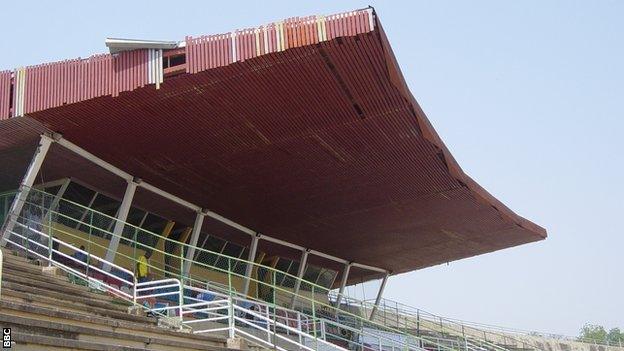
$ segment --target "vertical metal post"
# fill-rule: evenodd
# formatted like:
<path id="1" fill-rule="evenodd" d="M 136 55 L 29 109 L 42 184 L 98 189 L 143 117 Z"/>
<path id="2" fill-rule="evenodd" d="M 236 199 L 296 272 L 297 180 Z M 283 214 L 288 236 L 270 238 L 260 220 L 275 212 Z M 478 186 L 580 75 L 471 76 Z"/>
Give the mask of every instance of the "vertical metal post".
<path id="1" fill-rule="evenodd" d="M 398 303 L 399 302 L 395 301 L 395 310 L 397 322 L 397 328 L 400 328 L 400 315 L 399 310 Z M 408 325 L 407 320 L 406 322 L 406 328 Z"/>
<path id="2" fill-rule="evenodd" d="M 188 276 L 183 273 L 184 265 L 184 249 L 183 245 L 180 249 L 180 253 L 179 262 L 180 260 L 179 267 L 179 275 L 181 284 L 184 284 L 184 279 Z"/>
<path id="3" fill-rule="evenodd" d="M 29 195 L 30 189 L 33 185 L 37 175 L 41 167 L 51 145 L 54 140 L 50 137 L 46 135 L 42 135 L 38 147 L 35 152 L 25 175 L 21 182 L 19 191 L 14 198 L 11 208 L 7 215 L 2 233 L 2 238 L 0 241 L 0 246 L 4 247 L 15 224 Z"/>
<path id="4" fill-rule="evenodd" d="M 178 314 L 180 321 L 180 329 L 182 329 L 183 316 L 182 311 L 183 313 L 183 309 L 182 307 L 184 303 L 184 295 L 183 297 L 184 290 L 183 285 L 181 281 L 178 281 L 179 293 L 179 297 Z"/>
<path id="5" fill-rule="evenodd" d="M 341 300 L 343 296 L 345 288 L 347 283 L 350 270 L 351 266 L 351 263 L 347 263 L 349 264 L 346 264 L 341 278 L 341 283 L 340 287 L 336 301 L 336 308 L 339 309 L 340 307 Z"/>
<path id="6" fill-rule="evenodd" d="M 291 308 L 294 308 L 299 291 L 301 283 L 302 278 L 305 272 L 309 250 L 305 249 L 302 253 L 296 281 L 295 282 L 295 286 L 294 286 L 292 299 L 290 305 Z"/>
<path id="7" fill-rule="evenodd" d="M 232 293 L 232 278 L 231 273 L 232 275 L 231 266 L 231 262 L 230 258 L 227 258 L 228 262 L 228 293 L 231 297 Z"/>
<path id="8" fill-rule="evenodd" d="M 133 180 L 128 182 L 122 202 L 119 208 L 118 213 L 109 246 L 107 251 L 105 260 L 113 264 L 115 257 L 127 218 L 138 183 Z M 108 272 L 112 267 L 106 263 L 104 270 Z"/>
<path id="9" fill-rule="evenodd" d="M 274 349 L 277 349 L 276 345 L 277 339 L 276 335 L 277 331 L 276 325 L 277 321 L 276 322 L 277 316 L 277 303 L 276 296 L 277 298 L 276 283 L 276 275 L 277 271 L 273 270 L 272 284 L 273 288 L 273 334 L 272 332 L 273 343 Z"/>
<path id="10" fill-rule="evenodd" d="M 136 276 L 137 258 L 137 246 L 138 242 L 137 240 L 138 228 L 135 228 L 133 239 L 133 258 L 132 262 L 133 264 L 133 276 Z"/>
<path id="11" fill-rule="evenodd" d="M 464 326 L 462 323 L 461 327 L 462 335 L 464 339 L 465 349 L 468 350 L 468 341 L 465 333 Z"/>
<path id="12" fill-rule="evenodd" d="M 272 272 L 271 284 L 272 292 L 272 301 L 274 305 L 277 305 L 276 295 L 277 293 L 275 288 L 276 286 L 276 272 L 274 269 Z"/>
<path id="13" fill-rule="evenodd" d="M 52 267 L 53 251 L 54 245 L 53 240 L 51 220 L 51 214 L 49 210 L 47 215 L 48 227 L 47 225 L 48 242 L 49 256 L 48 267 Z M 46 232 L 43 229 L 42 232 Z"/>
<path id="14" fill-rule="evenodd" d="M 90 215 L 89 224 L 89 229 L 87 245 L 87 253 L 86 272 L 87 280 L 88 282 L 89 270 L 91 262 L 91 240 L 93 228 L 93 213 L 90 209 L 89 211 Z"/>
<path id="15" fill-rule="evenodd" d="M 315 297 L 315 290 L 313 285 L 311 290 L 312 302 L 312 315 L 313 331 L 315 339 L 317 338 L 316 318 L 316 314 Z"/>
<path id="16" fill-rule="evenodd" d="M 137 282 L 138 284 L 137 279 L 135 274 L 133 277 L 133 302 L 136 306 L 137 302 Z"/>
<path id="17" fill-rule="evenodd" d="M 248 258 L 248 262 L 246 265 L 245 280 L 243 290 L 243 295 L 247 295 L 249 290 L 250 280 L 251 274 L 253 270 L 253 265 L 255 262 L 256 253 L 258 244 L 261 235 L 257 234 L 252 237 Z"/>
<path id="18" fill-rule="evenodd" d="M 269 322 L 271 318 L 270 313 L 270 305 L 266 305 L 266 317 L 267 319 L 266 324 L 267 342 L 270 342 L 271 340 L 270 324 Z"/>
<path id="19" fill-rule="evenodd" d="M 387 309 L 385 299 L 383 302 L 383 320 L 384 325 L 387 325 Z"/>
<path id="20" fill-rule="evenodd" d="M 199 211 L 196 216 L 196 217 L 191 236 L 190 241 L 186 255 L 186 261 L 183 266 L 183 276 L 189 276 L 191 266 L 194 260 L 195 253 L 199 237 L 205 216 L 205 213 Z"/>
<path id="21" fill-rule="evenodd" d="M 302 329 L 301 319 L 301 315 L 298 311 L 297 314 L 297 328 L 299 332 L 298 334 L 299 344 L 300 346 L 302 343 L 302 334 L 303 330 Z"/>
<path id="22" fill-rule="evenodd" d="M 375 305 L 374 305 L 370 315 L 370 320 L 373 320 L 377 311 L 379 305 L 381 301 L 384 290 L 389 276 L 389 272 L 388 274 L 387 272 L 383 279 L 379 290 L 376 298 Z"/>
<path id="23" fill-rule="evenodd" d="M 235 328 L 234 309 L 234 305 L 233 307 L 234 302 L 232 296 L 233 292 L 232 291 L 232 278 L 231 273 L 232 275 L 231 266 L 231 259 L 227 257 L 228 263 L 228 280 L 229 294 L 228 298 L 229 304 L 228 308 L 229 320 L 229 338 L 233 339 L 235 335 L 234 326 Z"/>

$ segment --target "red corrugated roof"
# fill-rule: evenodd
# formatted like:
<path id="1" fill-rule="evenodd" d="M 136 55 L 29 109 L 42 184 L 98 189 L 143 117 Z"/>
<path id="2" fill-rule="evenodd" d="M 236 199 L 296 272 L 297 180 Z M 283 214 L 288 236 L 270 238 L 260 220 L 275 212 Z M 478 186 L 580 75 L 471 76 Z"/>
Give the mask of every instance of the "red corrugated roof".
<path id="1" fill-rule="evenodd" d="M 542 239 L 547 235 L 544 229 L 516 215 L 463 173 L 408 90 L 377 17 L 371 26 L 365 11 L 331 18 L 325 34 L 309 18 L 290 21 L 286 28 L 284 50 L 258 51 L 256 32 L 248 30 L 235 59 L 215 66 L 209 39 L 189 40 L 187 60 L 188 73 L 166 78 L 158 90 L 149 85 L 115 97 L 108 95 L 29 114 L 33 118 L 105 160 L 161 188 L 268 235 L 360 263 L 386 268 L 399 273 Z M 372 278 L 376 274 L 362 271 L 350 281 Z"/>

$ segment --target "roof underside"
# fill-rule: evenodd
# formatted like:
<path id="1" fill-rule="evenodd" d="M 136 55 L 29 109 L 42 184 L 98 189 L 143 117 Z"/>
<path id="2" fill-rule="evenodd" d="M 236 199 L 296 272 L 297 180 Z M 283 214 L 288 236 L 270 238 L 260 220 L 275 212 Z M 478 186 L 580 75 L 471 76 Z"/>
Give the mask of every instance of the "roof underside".
<path id="1" fill-rule="evenodd" d="M 28 114 L 55 132 L 118 167 L 156 186 L 262 233 L 355 262 L 387 269 L 397 274 L 546 238 L 545 230 L 513 213 L 463 173 L 435 132 L 408 90 L 380 25 L 377 21 L 372 31 L 272 53 L 192 74 L 186 73 L 165 79 L 158 90 L 150 85 L 115 97 L 106 96 Z M 350 282 L 362 281 L 378 276 L 375 272 L 354 269 Z M 277 247 L 264 249 L 279 251 Z"/>

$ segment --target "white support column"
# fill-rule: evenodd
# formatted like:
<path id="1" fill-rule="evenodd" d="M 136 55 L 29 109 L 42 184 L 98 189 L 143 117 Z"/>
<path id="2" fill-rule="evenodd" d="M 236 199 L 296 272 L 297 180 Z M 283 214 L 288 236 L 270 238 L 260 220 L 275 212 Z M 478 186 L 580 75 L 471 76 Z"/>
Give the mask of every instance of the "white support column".
<path id="1" fill-rule="evenodd" d="M 390 274 L 391 273 L 387 272 L 383 279 L 379 290 L 376 299 L 375 304 L 371 312 L 370 316 L 370 320 L 374 320 L 373 319 L 378 309 L 388 278 Z"/>
<path id="2" fill-rule="evenodd" d="M 202 212 L 198 212 L 195 221 L 191 235 L 189 246 L 185 256 L 185 260 L 183 264 L 183 276 L 188 277 L 193 259 L 194 259 L 195 252 L 203 223 L 206 214 Z"/>
<path id="3" fill-rule="evenodd" d="M 0 246 L 5 246 L 8 238 L 27 199 L 31 188 L 32 187 L 50 147 L 54 140 L 50 137 L 46 135 L 41 135 L 40 141 L 25 175 L 20 185 L 19 191 L 14 200 L 5 222 L 4 229 L 2 232 L 2 238 L 0 242 Z"/>
<path id="4" fill-rule="evenodd" d="M 255 262 L 256 253 L 258 244 L 260 237 L 259 233 L 252 237 L 249 254 L 247 260 L 250 262 Z M 253 270 L 253 265 L 249 263 L 246 265 L 245 280 L 243 290 L 243 295 L 247 295 L 249 290 L 251 274 Z"/>
<path id="5" fill-rule="evenodd" d="M 90 161 L 108 171 L 128 181 L 133 179 L 132 175 L 101 159 L 80 147 L 61 137 L 57 139 L 58 144 Z M 139 187 L 165 198 L 194 211 L 202 211 L 201 207 L 185 200 L 145 182 L 140 182 Z M 257 235 L 257 231 L 237 223 L 214 212 L 207 210 L 205 215 L 210 217 L 227 225 L 251 236 Z M 268 241 L 298 250 L 305 250 L 302 246 L 291 243 L 265 235 L 261 235 L 262 239 Z M 347 260 L 314 250 L 308 250 L 312 254 L 344 264 L 349 263 Z M 385 270 L 377 267 L 370 266 L 355 262 L 353 262 L 352 266 L 360 268 L 372 270 L 378 272 L 385 272 Z"/>
<path id="6" fill-rule="evenodd" d="M 128 182 L 124 196 L 118 211 L 118 213 L 110 242 L 105 259 L 109 262 L 114 262 L 115 257 L 127 218 L 138 183 L 133 180 Z M 110 266 L 105 264 L 105 270 L 110 271 Z"/>
<path id="7" fill-rule="evenodd" d="M 293 308 L 296 302 L 296 297 L 298 294 L 300 289 L 301 281 L 305 272 L 309 250 L 308 251 L 307 249 L 303 251 L 301 258 L 297 276 L 298 279 L 296 280 L 290 307 Z"/>
<path id="8" fill-rule="evenodd" d="M 336 299 L 336 308 L 340 308 L 341 299 L 342 299 L 347 282 L 351 266 L 351 263 L 347 264 L 346 263 L 341 279 L 341 283 L 337 298 Z"/>

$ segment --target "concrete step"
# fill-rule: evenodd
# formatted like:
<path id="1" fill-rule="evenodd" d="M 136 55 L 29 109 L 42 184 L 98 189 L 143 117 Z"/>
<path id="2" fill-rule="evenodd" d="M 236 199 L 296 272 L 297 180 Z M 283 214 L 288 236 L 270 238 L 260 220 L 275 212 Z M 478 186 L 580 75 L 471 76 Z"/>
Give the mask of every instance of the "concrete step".
<path id="1" fill-rule="evenodd" d="M 0 325 L 12 327 L 12 338 L 19 350 L 142 350 L 208 350 L 223 351 L 227 344 L 225 336 L 191 334 L 170 327 L 160 326 L 157 319 L 128 313 L 131 303 L 88 288 L 70 283 L 65 272 L 57 269 L 56 274 L 44 273 L 37 262 L 3 250 L 5 254 L 2 288 L 2 297 L 0 301 Z M 252 349 L 259 349 L 252 345 Z"/>
<path id="2" fill-rule="evenodd" d="M 225 348 L 222 347 L 207 345 L 205 343 L 196 341 L 173 341 L 165 336 L 153 337 L 147 337 L 128 333 L 104 331 L 88 326 L 76 326 L 24 317 L 6 316 L 0 315 L 0 324 L 5 325 L 11 324 L 12 332 L 24 334 L 49 337 L 119 346 L 152 350 L 170 350 L 174 351 L 195 350 L 203 350 L 220 351 Z"/>
<path id="3" fill-rule="evenodd" d="M 67 277 L 68 273 L 59 268 L 53 269 L 56 273 L 56 274 L 45 273 L 42 271 L 49 268 L 46 266 L 39 266 L 36 261 L 29 261 L 22 257 L 13 255 L 7 255 L 5 258 L 5 271 L 12 273 L 21 277 L 36 280 L 40 280 L 47 283 L 58 285 L 62 287 L 66 287 L 72 291 L 77 291 L 94 292 L 87 287 L 78 285 L 71 283 Z M 91 296 L 91 298 L 96 298 L 107 301 L 115 301 L 120 303 L 124 303 L 123 300 L 117 298 L 101 292 L 95 292 L 96 296 Z"/>
<path id="4" fill-rule="evenodd" d="M 67 286 L 49 282 L 25 275 L 19 272 L 8 270 L 3 272 L 3 281 L 21 284 L 46 290 L 61 292 L 73 296 L 77 296 L 94 300 L 98 300 L 109 303 L 116 303 L 127 306 L 129 303 L 123 300 L 119 299 L 103 294 L 90 291 L 88 287 L 73 285 Z"/>
<path id="5" fill-rule="evenodd" d="M 20 259 L 16 259 L 12 258 L 17 256 L 9 256 L 9 259 L 5 258 L 5 266 L 9 269 L 15 270 L 35 276 L 42 276 L 49 278 L 53 278 L 56 280 L 52 282 L 54 283 L 64 285 L 74 285 L 70 283 L 67 277 L 68 273 L 63 270 L 59 268 L 55 269 L 58 273 L 56 276 L 48 274 L 43 274 L 43 270 L 49 268 L 47 264 L 42 266 L 43 265 L 38 265 L 36 261 L 24 261 Z"/>
<path id="6" fill-rule="evenodd" d="M 74 301 L 70 295 L 63 299 L 59 299 L 41 295 L 42 294 L 34 294 L 13 290 L 5 285 L 2 292 L 2 300 L 28 304 L 35 306 L 54 308 L 61 308 L 66 311 L 80 313 L 92 314 L 100 316 L 126 320 L 139 323 L 156 324 L 157 319 L 140 315 L 129 314 L 127 308 L 123 308 L 119 311 L 117 305 L 96 307 L 92 305 L 89 305 Z"/>
<path id="7" fill-rule="evenodd" d="M 10 301 L 0 300 L 0 307 L 3 316 L 29 318 L 47 322 L 65 324 L 70 326 L 83 327 L 85 326 L 102 331 L 125 333 L 154 338 L 165 336 L 171 340 L 179 342 L 201 342 L 207 345 L 219 347 L 225 345 L 225 339 L 222 338 L 186 333 L 152 325 L 85 314 L 65 311 L 61 309 L 36 306 Z"/>
<path id="8" fill-rule="evenodd" d="M 31 294 L 37 296 L 48 297 L 60 300 L 68 300 L 77 303 L 98 308 L 104 308 L 121 312 L 126 312 L 128 308 L 128 305 L 121 304 L 85 297 L 69 294 L 62 292 L 44 289 L 9 281 L 3 281 L 2 286 L 3 290 L 6 289 L 25 294 Z"/>
<path id="9" fill-rule="evenodd" d="M 12 340 L 15 345 L 15 349 L 22 351 L 34 351 L 81 350 L 104 351 L 137 351 L 144 350 L 144 348 L 136 347 L 129 347 L 97 343 L 63 338 L 21 333 L 12 333 Z"/>

